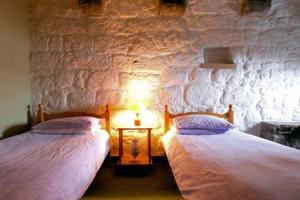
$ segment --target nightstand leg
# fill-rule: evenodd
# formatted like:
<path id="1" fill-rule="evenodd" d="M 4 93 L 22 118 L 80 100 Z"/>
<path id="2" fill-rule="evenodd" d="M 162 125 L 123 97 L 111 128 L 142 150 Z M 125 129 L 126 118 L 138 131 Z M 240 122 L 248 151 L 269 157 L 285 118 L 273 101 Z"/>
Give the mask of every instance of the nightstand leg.
<path id="1" fill-rule="evenodd" d="M 123 130 L 119 130 L 119 162 L 121 162 L 121 158 L 123 155 Z"/>
<path id="2" fill-rule="evenodd" d="M 148 129 L 148 151 L 149 161 L 149 165 L 151 162 L 151 131 L 152 130 Z"/>

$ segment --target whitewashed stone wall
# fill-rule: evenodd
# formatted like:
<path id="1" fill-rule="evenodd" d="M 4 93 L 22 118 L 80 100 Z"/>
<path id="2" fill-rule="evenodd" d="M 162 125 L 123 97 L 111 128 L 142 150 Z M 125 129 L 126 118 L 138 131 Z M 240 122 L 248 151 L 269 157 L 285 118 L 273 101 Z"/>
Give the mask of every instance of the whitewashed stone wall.
<path id="1" fill-rule="evenodd" d="M 150 84 L 148 91 L 152 96 L 153 108 L 163 109 L 163 104 L 168 104 L 173 112 L 208 110 L 222 112 L 227 109 L 228 104 L 234 104 L 236 123 L 243 130 L 254 133 L 256 124 L 262 120 L 300 120 L 300 0 L 273 0 L 271 9 L 262 13 L 253 13 L 247 16 L 241 17 L 239 11 L 239 5 L 236 0 L 187 0 L 187 8 L 183 17 L 162 17 L 157 15 L 154 0 L 104 0 L 105 5 L 101 17 L 89 17 L 76 8 L 76 1 L 43 0 L 34 2 L 31 8 L 32 36 L 31 52 L 32 94 L 32 103 L 34 108 L 41 101 L 46 103 L 48 111 L 94 109 L 106 104 L 119 105 L 124 104 L 124 95 L 128 92 L 127 83 L 134 79 L 149 80 Z M 199 65 L 203 62 L 203 51 L 205 47 L 230 47 L 237 68 L 233 70 L 200 69 Z"/>

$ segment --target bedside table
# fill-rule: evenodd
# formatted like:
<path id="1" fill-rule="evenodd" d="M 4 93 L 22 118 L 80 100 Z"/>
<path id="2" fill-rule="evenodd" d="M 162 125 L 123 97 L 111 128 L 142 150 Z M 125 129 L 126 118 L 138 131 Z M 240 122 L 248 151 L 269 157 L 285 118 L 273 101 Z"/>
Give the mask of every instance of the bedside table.
<path id="1" fill-rule="evenodd" d="M 151 152 L 151 140 L 152 128 L 138 127 L 133 127 L 131 128 L 118 128 L 119 136 L 119 159 L 118 164 L 121 165 L 152 165 Z M 135 159 L 134 159 L 130 156 L 124 156 L 123 153 L 123 137 L 124 131 L 128 131 L 130 130 L 143 131 L 147 131 L 147 155 L 140 155 Z"/>

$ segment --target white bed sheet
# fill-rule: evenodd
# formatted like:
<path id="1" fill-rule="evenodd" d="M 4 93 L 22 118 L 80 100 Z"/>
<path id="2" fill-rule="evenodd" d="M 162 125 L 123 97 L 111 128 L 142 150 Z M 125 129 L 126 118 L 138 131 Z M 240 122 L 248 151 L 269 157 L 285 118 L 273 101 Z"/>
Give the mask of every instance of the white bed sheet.
<path id="1" fill-rule="evenodd" d="M 184 198 L 188 200 L 234 200 L 238 199 L 245 200 L 300 200 L 300 151 L 284 146 L 253 136 L 233 130 L 231 130 L 223 134 L 211 135 L 179 135 L 175 129 L 167 133 L 163 139 L 164 147 L 172 170 L 179 188 Z"/>
<path id="2" fill-rule="evenodd" d="M 80 199 L 92 181 L 109 151 L 109 136 L 106 131 L 98 129 L 90 132 L 89 134 L 67 135 L 54 135 L 36 134 L 29 132 L 0 141 L 0 199 L 19 200 L 73 200 Z"/>

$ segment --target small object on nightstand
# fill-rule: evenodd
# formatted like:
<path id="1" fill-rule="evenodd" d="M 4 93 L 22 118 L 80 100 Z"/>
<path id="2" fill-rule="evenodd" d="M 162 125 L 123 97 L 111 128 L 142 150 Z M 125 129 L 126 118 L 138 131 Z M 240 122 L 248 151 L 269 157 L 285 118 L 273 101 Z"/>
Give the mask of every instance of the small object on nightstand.
<path id="1" fill-rule="evenodd" d="M 137 127 L 133 127 L 131 128 L 118 128 L 119 134 L 119 160 L 118 164 L 121 165 L 152 165 L 151 150 L 151 136 L 152 128 Z M 147 155 L 139 155 L 140 151 L 138 145 L 138 141 L 135 139 L 132 140 L 131 149 L 131 156 L 125 155 L 124 157 L 123 150 L 123 135 L 124 131 L 131 131 L 129 130 L 142 131 L 147 131 L 147 144 L 148 142 L 147 149 Z"/>
<path id="2" fill-rule="evenodd" d="M 133 139 L 132 139 L 130 148 L 131 154 L 134 160 L 135 158 L 136 160 L 137 155 L 138 156 L 140 152 L 138 144 L 138 140 L 135 138 Z"/>
<path id="3" fill-rule="evenodd" d="M 134 125 L 137 126 L 141 126 L 141 121 L 139 115 L 139 113 L 136 113 L 136 116 L 134 121 Z"/>

